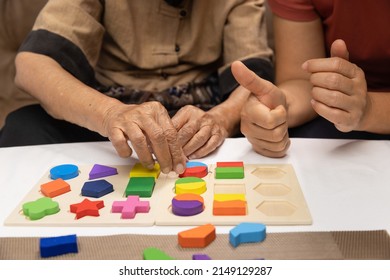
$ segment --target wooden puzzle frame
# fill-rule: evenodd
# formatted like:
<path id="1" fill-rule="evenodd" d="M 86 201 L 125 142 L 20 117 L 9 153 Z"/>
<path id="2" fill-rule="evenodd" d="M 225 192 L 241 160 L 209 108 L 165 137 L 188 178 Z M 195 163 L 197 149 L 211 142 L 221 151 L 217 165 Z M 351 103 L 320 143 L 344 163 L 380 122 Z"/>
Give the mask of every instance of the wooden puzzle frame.
<path id="1" fill-rule="evenodd" d="M 174 189 L 175 182 L 179 177 L 175 174 L 160 174 L 156 181 L 153 193 L 150 198 L 140 198 L 141 201 L 150 201 L 150 213 L 137 213 L 133 219 L 122 219 L 120 214 L 111 212 L 111 207 L 114 201 L 127 200 L 124 194 L 132 166 L 112 165 L 116 168 L 119 174 L 102 178 L 114 185 L 114 191 L 100 198 L 88 198 L 92 200 L 103 200 L 105 207 L 99 210 L 99 217 L 87 216 L 75 220 L 75 214 L 69 211 L 70 205 L 81 202 L 85 197 L 81 196 L 81 188 L 85 182 L 90 181 L 88 175 L 93 165 L 79 166 L 79 176 L 72 179 L 67 180 L 72 190 L 52 199 L 59 203 L 60 211 L 56 214 L 47 216 L 38 220 L 29 220 L 21 211 L 22 205 L 26 202 L 35 200 L 44 196 L 40 191 L 40 185 L 51 181 L 49 171 L 43 176 L 7 218 L 4 224 L 8 226 L 146 226 L 159 225 L 163 226 L 178 225 L 200 225 L 210 223 L 217 225 L 236 225 L 242 222 L 252 222 L 263 223 L 267 225 L 308 225 L 312 223 L 312 219 L 293 167 L 288 164 L 244 164 L 245 177 L 241 179 L 215 179 L 215 172 L 216 164 L 210 164 L 208 168 L 208 174 L 203 178 L 206 182 L 207 190 L 202 195 L 205 207 L 203 212 L 194 216 L 178 216 L 173 214 L 171 210 L 171 200 L 175 196 Z M 247 215 L 241 216 L 213 216 L 212 209 L 214 194 L 230 194 L 240 193 L 245 195 L 247 203 Z"/>

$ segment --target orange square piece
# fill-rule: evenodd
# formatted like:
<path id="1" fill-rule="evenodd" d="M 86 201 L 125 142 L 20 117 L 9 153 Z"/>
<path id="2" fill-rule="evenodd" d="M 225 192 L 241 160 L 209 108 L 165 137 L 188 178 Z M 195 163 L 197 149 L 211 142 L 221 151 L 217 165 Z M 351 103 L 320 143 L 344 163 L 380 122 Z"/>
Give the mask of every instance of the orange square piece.
<path id="1" fill-rule="evenodd" d="M 70 191 L 70 185 L 62 179 L 60 178 L 57 179 L 41 185 L 41 191 L 44 196 L 52 198 L 63 194 Z"/>
<path id="2" fill-rule="evenodd" d="M 184 231 L 178 233 L 178 242 L 182 248 L 203 248 L 207 246 L 213 241 L 215 240 L 216 236 L 215 227 L 210 224 L 206 224 L 201 226 L 197 227 Z"/>
<path id="3" fill-rule="evenodd" d="M 239 200 L 221 201 L 214 200 L 213 205 L 213 215 L 218 216 L 242 216 L 247 214 L 247 208 L 246 201 Z"/>

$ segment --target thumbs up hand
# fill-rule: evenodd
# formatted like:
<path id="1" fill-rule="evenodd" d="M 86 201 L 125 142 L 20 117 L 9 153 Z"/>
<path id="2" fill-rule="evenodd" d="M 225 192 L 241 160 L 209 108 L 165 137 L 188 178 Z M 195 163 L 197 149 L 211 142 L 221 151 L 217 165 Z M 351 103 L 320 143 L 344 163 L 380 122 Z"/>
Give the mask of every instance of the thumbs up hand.
<path id="1" fill-rule="evenodd" d="M 367 87 L 364 73 L 361 68 L 349 61 L 349 53 L 346 45 L 343 40 L 336 40 L 331 47 L 331 58 L 312 59 L 305 62 L 301 67 L 310 73 L 310 81 L 313 85 L 312 92 L 312 105 L 314 110 L 320 115 L 334 123 L 337 129 L 343 132 L 347 132 L 360 129 L 361 123 L 366 111 L 367 103 Z"/>
<path id="2" fill-rule="evenodd" d="M 286 100 L 282 91 L 270 82 L 259 77 L 252 71 L 247 68 L 243 63 L 236 61 L 231 66 L 232 72 L 235 78 L 240 85 L 252 93 L 243 108 L 241 114 L 241 131 L 252 145 L 254 150 L 258 153 L 270 157 L 284 157 L 290 145 L 290 140 L 288 136 L 288 130 L 286 104 Z"/>

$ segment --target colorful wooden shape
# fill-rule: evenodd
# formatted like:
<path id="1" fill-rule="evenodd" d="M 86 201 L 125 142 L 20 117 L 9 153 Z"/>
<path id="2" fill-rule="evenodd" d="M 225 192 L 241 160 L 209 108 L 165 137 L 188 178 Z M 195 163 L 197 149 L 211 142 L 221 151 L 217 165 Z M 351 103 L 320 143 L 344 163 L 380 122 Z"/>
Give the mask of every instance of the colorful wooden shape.
<path id="1" fill-rule="evenodd" d="M 42 218 L 48 215 L 56 214 L 60 211 L 59 204 L 48 197 L 43 197 L 33 201 L 27 202 L 22 205 L 23 214 L 29 218 L 31 220 L 37 220 Z"/>
<path id="2" fill-rule="evenodd" d="M 195 177 L 185 177 L 183 178 L 179 178 L 175 183 L 175 193 L 178 194 L 190 193 L 195 194 L 201 194 L 205 192 L 206 190 L 206 183 L 203 179 Z"/>
<path id="3" fill-rule="evenodd" d="M 223 201 L 218 201 L 214 200 L 213 203 L 213 215 L 216 216 L 242 216 L 247 215 L 247 206 L 246 201 L 239 200 Z"/>
<path id="4" fill-rule="evenodd" d="M 141 201 L 139 200 L 139 196 L 128 196 L 126 200 L 127 201 L 114 201 L 112 205 L 112 212 L 115 213 L 122 213 L 121 218 L 124 219 L 133 219 L 137 213 L 148 213 L 150 209 L 150 206 L 149 201 Z"/>
<path id="5" fill-rule="evenodd" d="M 181 174 L 178 176 L 182 178 L 185 177 L 196 177 L 201 178 L 205 177 L 208 173 L 208 167 L 206 164 L 198 162 L 187 162 L 185 171 Z"/>
<path id="6" fill-rule="evenodd" d="M 86 216 L 94 216 L 96 217 L 100 215 L 98 210 L 104 207 L 104 201 L 98 200 L 100 201 L 92 201 L 88 199 L 84 199 L 82 202 L 75 204 L 70 205 L 70 212 L 76 214 L 76 219 L 79 219 Z"/>
<path id="7" fill-rule="evenodd" d="M 152 195 L 155 184 L 155 178 L 153 177 L 131 177 L 127 185 L 125 192 L 125 196 L 134 195 L 141 197 L 151 197 Z"/>
<path id="8" fill-rule="evenodd" d="M 236 247 L 242 243 L 248 243 L 259 242 L 263 241 L 266 237 L 266 227 L 264 224 L 260 223 L 251 223 L 245 222 L 239 224 L 229 231 L 229 240 L 230 244 L 234 247 Z"/>
<path id="9" fill-rule="evenodd" d="M 244 167 L 244 163 L 241 161 L 236 161 L 234 162 L 218 162 L 216 163 L 217 167 Z"/>
<path id="10" fill-rule="evenodd" d="M 192 256 L 192 260 L 211 260 L 211 258 L 206 254 L 193 254 Z"/>
<path id="11" fill-rule="evenodd" d="M 207 246 L 213 241 L 214 241 L 216 237 L 216 233 L 215 228 L 212 224 L 207 224 L 187 230 L 178 233 L 178 242 L 181 247 L 186 248 L 203 248 Z"/>
<path id="12" fill-rule="evenodd" d="M 141 163 L 136 163 L 133 167 L 130 172 L 129 177 L 153 177 L 156 179 L 157 179 L 160 173 L 160 165 L 157 163 L 156 162 L 153 169 L 148 169 L 144 167 Z"/>
<path id="13" fill-rule="evenodd" d="M 208 168 L 208 165 L 204 163 L 196 161 L 188 161 L 186 164 L 186 168 L 197 167 L 203 167 L 201 166 Z"/>
<path id="14" fill-rule="evenodd" d="M 245 194 L 214 194 L 214 200 L 219 201 L 226 201 L 239 200 L 246 201 L 246 197 Z"/>
<path id="15" fill-rule="evenodd" d="M 112 184 L 103 179 L 101 180 L 91 181 L 85 182 L 81 190 L 81 195 L 86 197 L 90 197 L 99 198 L 105 195 L 114 191 L 113 186 Z"/>
<path id="16" fill-rule="evenodd" d="M 75 235 L 68 235 L 66 236 L 50 237 L 44 238 L 40 238 L 40 255 L 43 259 L 44 258 L 61 255 L 71 253 L 78 253 L 77 236 Z"/>
<path id="17" fill-rule="evenodd" d="M 242 167 L 216 167 L 215 170 L 215 178 L 218 179 L 243 179 L 244 177 L 244 168 Z"/>
<path id="18" fill-rule="evenodd" d="M 42 194 L 47 197 L 48 197 L 52 198 L 60 195 L 70 191 L 70 185 L 62 179 L 60 178 L 57 179 L 43 184 L 42 184 L 40 189 Z"/>
<path id="19" fill-rule="evenodd" d="M 204 201 L 203 199 L 200 195 L 187 193 L 185 194 L 180 194 L 175 196 L 172 200 L 172 213 L 179 216 L 191 216 L 196 215 L 204 211 Z"/>
<path id="20" fill-rule="evenodd" d="M 78 176 L 79 174 L 79 170 L 77 166 L 72 164 L 65 164 L 63 165 L 59 165 L 54 167 L 50 169 L 50 178 L 54 180 L 60 178 L 64 180 L 66 180 L 74 178 Z"/>
<path id="21" fill-rule="evenodd" d="M 146 260 L 174 260 L 174 259 L 163 251 L 159 249 L 153 247 L 149 247 L 143 250 L 143 259 Z"/>
<path id="22" fill-rule="evenodd" d="M 89 178 L 90 180 L 100 178 L 114 175 L 118 174 L 118 173 L 117 169 L 112 167 L 98 164 L 94 164 L 89 174 Z"/>

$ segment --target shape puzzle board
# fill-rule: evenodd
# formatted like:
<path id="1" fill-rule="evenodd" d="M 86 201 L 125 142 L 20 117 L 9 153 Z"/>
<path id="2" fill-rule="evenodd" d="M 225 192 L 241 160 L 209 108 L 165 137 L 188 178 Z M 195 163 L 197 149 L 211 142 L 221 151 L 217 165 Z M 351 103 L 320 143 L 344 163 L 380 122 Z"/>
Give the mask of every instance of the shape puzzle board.
<path id="1" fill-rule="evenodd" d="M 87 216 L 79 219 L 75 219 L 75 214 L 70 212 L 70 205 L 80 202 L 87 197 L 81 196 L 81 188 L 85 182 L 90 181 L 88 175 L 93 166 L 79 166 L 79 176 L 65 181 L 71 186 L 71 191 L 53 198 L 53 201 L 59 202 L 60 212 L 44 217 L 38 220 L 29 220 L 22 212 L 22 205 L 26 202 L 33 201 L 44 196 L 40 192 L 40 185 L 51 181 L 49 171 L 45 174 L 7 218 L 5 222 L 5 226 L 141 226 L 164 225 L 199 225 L 210 223 L 217 225 L 236 225 L 242 222 L 259 222 L 269 225 L 307 225 L 312 223 L 312 219 L 292 165 L 286 164 L 275 165 L 245 164 L 244 169 L 245 178 L 241 179 L 215 179 L 215 165 L 211 163 L 208 167 L 208 173 L 203 179 L 206 183 L 207 190 L 202 195 L 205 208 L 203 212 L 193 216 L 178 216 L 173 214 L 171 210 L 172 199 L 175 195 L 175 182 L 179 177 L 174 173 L 165 174 L 161 173 L 156 181 L 153 194 L 150 198 L 140 198 L 141 201 L 150 201 L 150 213 L 137 213 L 133 219 L 121 219 L 121 213 L 111 213 L 111 207 L 114 201 L 126 201 L 125 191 L 129 178 L 129 174 L 133 166 L 110 166 L 117 168 L 118 174 L 102 178 L 109 182 L 113 185 L 114 191 L 100 198 L 87 198 L 93 201 L 98 200 L 103 200 L 105 206 L 99 210 L 99 217 Z M 241 193 L 245 195 L 247 202 L 247 215 L 241 216 L 214 216 L 212 213 L 214 194 L 231 194 Z"/>

